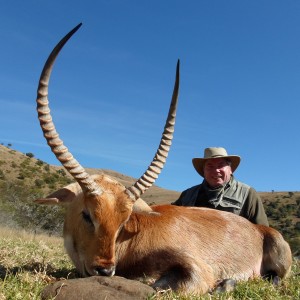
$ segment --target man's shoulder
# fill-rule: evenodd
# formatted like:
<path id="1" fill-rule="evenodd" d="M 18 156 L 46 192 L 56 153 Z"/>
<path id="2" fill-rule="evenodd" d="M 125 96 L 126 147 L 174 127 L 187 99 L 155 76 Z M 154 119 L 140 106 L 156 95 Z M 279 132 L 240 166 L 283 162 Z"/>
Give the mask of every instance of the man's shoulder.
<path id="1" fill-rule="evenodd" d="M 250 185 L 243 182 L 239 181 L 236 180 L 237 186 L 242 187 L 243 189 L 248 191 L 249 195 L 258 195 L 258 193 L 255 188 L 254 188 Z"/>
<path id="2" fill-rule="evenodd" d="M 239 186 L 248 187 L 246 188 L 251 188 L 251 186 L 241 181 L 234 179 L 233 182 L 234 183 Z"/>
<path id="3" fill-rule="evenodd" d="M 235 180 L 236 182 L 236 186 L 235 184 L 236 190 L 240 190 L 244 195 L 249 200 L 252 202 L 256 201 L 260 201 L 260 197 L 257 191 L 251 186 L 243 182 Z"/>
<path id="4" fill-rule="evenodd" d="M 224 197 L 232 199 L 241 203 L 244 203 L 245 199 L 248 197 L 251 187 L 248 185 L 244 183 L 233 178 L 231 182 L 230 186 L 225 192 Z"/>

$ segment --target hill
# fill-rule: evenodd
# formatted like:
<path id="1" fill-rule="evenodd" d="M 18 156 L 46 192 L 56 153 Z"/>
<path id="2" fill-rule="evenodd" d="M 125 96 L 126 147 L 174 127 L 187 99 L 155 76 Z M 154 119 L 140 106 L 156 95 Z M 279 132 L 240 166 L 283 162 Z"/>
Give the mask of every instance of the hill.
<path id="1" fill-rule="evenodd" d="M 38 207 L 32 203 L 34 199 L 48 194 L 72 182 L 73 178 L 60 166 L 53 166 L 35 158 L 33 153 L 24 153 L 11 149 L 11 147 L 0 145 L 0 219 L 7 225 L 39 228 L 56 232 L 60 232 L 63 218 L 63 212 L 61 208 Z M 283 191 L 279 192 L 259 192 L 269 219 L 271 226 L 279 230 L 291 244 L 293 249 L 299 253 L 300 243 L 300 192 Z M 167 204 L 177 199 L 180 194 L 179 192 L 168 190 L 154 185 L 143 195 L 143 199 L 149 204 Z M 111 170 L 86 168 L 88 174 L 106 174 L 113 177 L 127 187 L 132 185 L 137 179 Z M 52 217 L 56 220 L 54 223 Z"/>
<path id="2" fill-rule="evenodd" d="M 45 195 L 60 187 L 73 181 L 73 179 L 65 170 L 62 166 L 56 166 L 50 165 L 34 157 L 34 154 L 30 153 L 25 154 L 0 144 L 0 179 L 9 182 L 16 180 L 23 181 L 26 186 L 32 186 L 33 183 L 41 188 L 41 190 Z M 143 199 L 149 204 L 160 204 L 169 203 L 177 199 L 180 193 L 175 191 L 164 189 L 154 185 L 143 195 Z M 132 185 L 137 179 L 111 170 L 86 168 L 86 171 L 90 174 L 105 174 L 113 177 L 125 186 L 128 187 Z"/>

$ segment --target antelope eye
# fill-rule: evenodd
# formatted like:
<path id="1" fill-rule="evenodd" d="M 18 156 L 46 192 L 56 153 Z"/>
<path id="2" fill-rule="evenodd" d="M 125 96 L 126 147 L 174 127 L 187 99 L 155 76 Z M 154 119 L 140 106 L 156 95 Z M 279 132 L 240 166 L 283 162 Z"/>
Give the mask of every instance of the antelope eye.
<path id="1" fill-rule="evenodd" d="M 85 222 L 91 225 L 93 225 L 93 223 L 89 213 L 86 211 L 82 211 L 82 216 Z"/>

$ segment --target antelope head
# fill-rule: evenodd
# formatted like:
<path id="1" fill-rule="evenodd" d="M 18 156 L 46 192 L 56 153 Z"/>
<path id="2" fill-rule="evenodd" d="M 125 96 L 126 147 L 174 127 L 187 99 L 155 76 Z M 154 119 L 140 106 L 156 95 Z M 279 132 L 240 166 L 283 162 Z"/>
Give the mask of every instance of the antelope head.
<path id="1" fill-rule="evenodd" d="M 78 30 L 81 25 L 80 23 L 64 37 L 55 47 L 49 56 L 45 64 L 40 77 L 37 93 L 37 110 L 40 123 L 45 139 L 58 160 L 73 177 L 77 181 L 53 193 L 45 198 L 36 200 L 37 203 L 50 204 L 67 204 L 67 208 L 64 226 L 65 245 L 68 253 L 79 271 L 85 276 L 101 274 L 112 276 L 115 272 L 116 260 L 116 242 L 127 221 L 133 212 L 152 214 L 152 210 L 140 197 L 146 190 L 152 186 L 164 166 L 173 138 L 179 87 L 179 60 L 177 64 L 175 84 L 169 112 L 159 146 L 153 160 L 143 175 L 130 187 L 126 187 L 106 175 L 89 175 L 69 151 L 60 138 L 51 117 L 48 98 L 48 86 L 51 73 L 55 60 L 60 51 L 73 34 Z"/>

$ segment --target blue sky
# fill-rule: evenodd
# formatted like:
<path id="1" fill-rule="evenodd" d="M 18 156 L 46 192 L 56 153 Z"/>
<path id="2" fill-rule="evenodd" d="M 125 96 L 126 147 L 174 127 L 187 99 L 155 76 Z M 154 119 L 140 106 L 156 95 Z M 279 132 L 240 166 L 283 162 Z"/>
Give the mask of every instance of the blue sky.
<path id="1" fill-rule="evenodd" d="M 39 1 L 28 0 L 24 1 L 0 1 L 0 142 L 5 145 L 11 143 L 13 148 L 25 153 L 30 152 L 49 164 L 59 164 L 46 144 L 41 132 L 35 108 L 37 83 L 45 60 L 56 43 L 79 22 L 84 24 L 62 51 L 55 64 L 50 83 L 50 105 L 57 130 L 72 154 L 86 167 L 110 169 L 138 178 L 146 170 L 154 155 L 161 137 L 172 93 L 177 59 L 181 60 L 181 82 L 174 141 L 166 164 L 156 184 L 165 188 L 179 191 L 203 181 L 192 167 L 191 158 L 203 156 L 204 147 L 219 146 L 226 147 L 229 153 L 242 156 L 241 164 L 235 174 L 238 179 L 251 185 L 258 191 L 299 191 L 300 145 L 299 133 L 300 123 L 299 113 L 300 93 L 300 2 L 295 0 L 230 1 L 157 1 L 113 1 Z"/>

